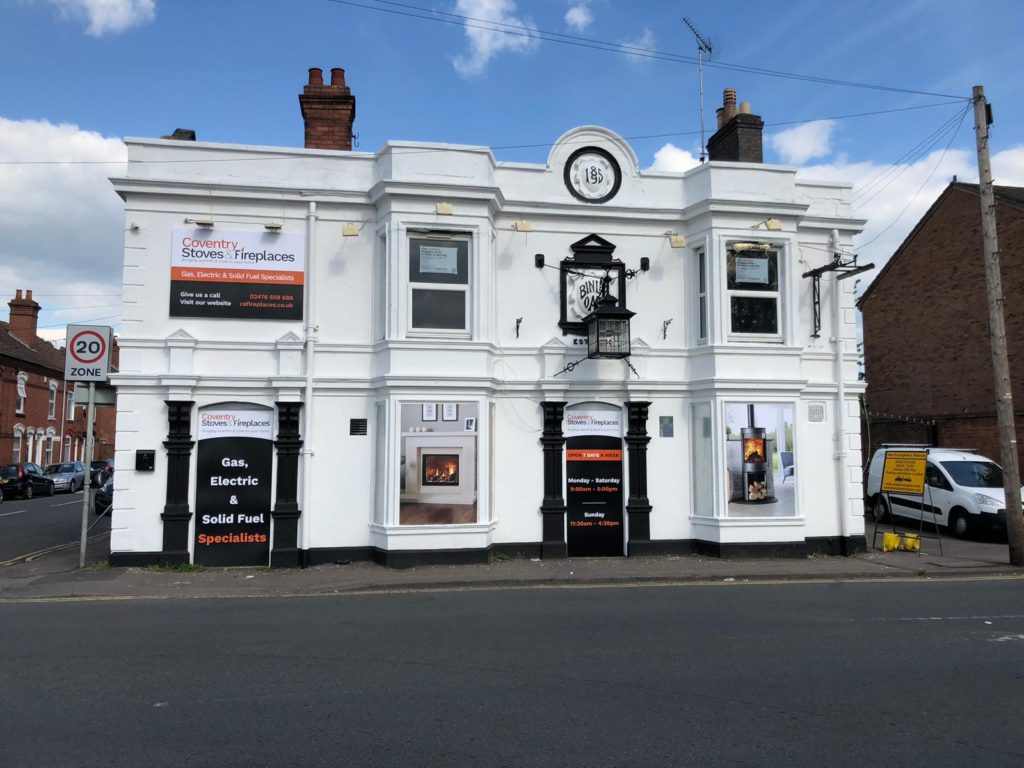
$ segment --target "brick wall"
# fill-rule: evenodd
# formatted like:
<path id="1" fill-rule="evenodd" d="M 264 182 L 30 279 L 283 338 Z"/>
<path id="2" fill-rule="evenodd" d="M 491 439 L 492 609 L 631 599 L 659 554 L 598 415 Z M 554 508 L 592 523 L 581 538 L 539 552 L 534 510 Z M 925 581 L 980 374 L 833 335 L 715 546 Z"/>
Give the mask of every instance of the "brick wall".
<path id="1" fill-rule="evenodd" d="M 881 435 L 902 435 L 915 430 L 897 424 L 901 419 L 935 420 L 940 444 L 973 447 L 999 461 L 998 434 L 995 424 L 995 397 L 991 359 L 979 196 L 967 188 L 953 184 L 920 224 L 862 302 L 867 407 L 876 417 L 871 426 L 873 445 L 882 442 Z M 1024 211 L 1002 203 L 996 207 L 1004 294 L 1008 299 L 1004 305 L 1018 433 L 1024 416 Z M 897 417 L 888 421 L 881 414 Z"/>

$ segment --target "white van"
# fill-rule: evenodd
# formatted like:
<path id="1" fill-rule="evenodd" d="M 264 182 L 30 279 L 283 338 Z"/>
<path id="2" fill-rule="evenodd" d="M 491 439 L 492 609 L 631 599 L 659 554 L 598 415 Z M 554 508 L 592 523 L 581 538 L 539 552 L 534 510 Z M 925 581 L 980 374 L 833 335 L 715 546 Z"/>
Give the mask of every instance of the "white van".
<path id="1" fill-rule="evenodd" d="M 891 515 L 946 526 L 958 537 L 965 537 L 984 526 L 1006 530 L 1006 509 L 1002 470 L 999 465 L 969 449 L 939 448 L 924 446 L 894 445 L 881 448 L 873 455 L 865 480 L 865 499 L 877 522 L 885 520 Z M 923 497 L 892 493 L 880 494 L 881 481 L 885 457 L 888 451 L 925 450 L 928 454 Z"/>

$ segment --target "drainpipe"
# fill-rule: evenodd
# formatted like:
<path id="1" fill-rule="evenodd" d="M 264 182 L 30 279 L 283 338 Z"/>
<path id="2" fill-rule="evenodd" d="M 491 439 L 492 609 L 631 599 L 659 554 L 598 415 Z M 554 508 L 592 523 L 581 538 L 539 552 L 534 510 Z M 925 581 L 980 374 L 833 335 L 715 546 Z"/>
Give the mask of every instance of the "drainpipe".
<path id="1" fill-rule="evenodd" d="M 310 501 L 312 493 L 312 446 L 314 367 L 315 335 L 317 328 L 315 321 L 315 239 L 317 214 L 315 201 L 309 201 L 308 206 L 306 229 L 305 288 L 305 310 L 306 314 L 305 333 L 305 380 L 302 435 L 302 487 L 299 549 L 309 549 L 309 535 Z"/>
<path id="2" fill-rule="evenodd" d="M 844 547 L 849 532 L 848 519 L 849 500 L 847 496 L 846 467 L 847 452 L 846 445 L 846 435 L 844 427 L 845 416 L 844 341 L 841 335 L 842 317 L 842 287 L 838 272 L 833 272 L 833 333 L 832 340 L 835 346 L 835 366 L 837 386 L 835 417 L 836 424 L 835 433 L 835 448 L 837 497 L 841 535 Z M 839 230 L 831 230 L 831 246 L 834 253 L 839 251 Z"/>

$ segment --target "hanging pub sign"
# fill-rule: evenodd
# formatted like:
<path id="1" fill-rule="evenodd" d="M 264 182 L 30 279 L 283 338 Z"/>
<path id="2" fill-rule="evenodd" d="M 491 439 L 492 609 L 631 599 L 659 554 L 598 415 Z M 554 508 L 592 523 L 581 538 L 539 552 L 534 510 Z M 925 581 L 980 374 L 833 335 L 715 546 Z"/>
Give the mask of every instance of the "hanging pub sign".
<path id="1" fill-rule="evenodd" d="M 172 234 L 170 316 L 177 317 L 301 320 L 303 316 L 304 257 L 305 239 L 303 235 L 259 231 L 223 231 L 218 228 L 174 229 Z"/>
<path id="2" fill-rule="evenodd" d="M 196 564 L 223 566 L 267 565 L 269 561 L 273 420 L 273 410 L 253 405 L 238 404 L 208 407 L 200 411 L 198 432 L 196 511 L 194 559 Z"/>
<path id="3" fill-rule="evenodd" d="M 609 292 L 617 298 L 617 306 L 625 308 L 625 290 L 626 272 L 624 263 L 613 258 L 615 245 L 594 233 L 570 245 L 573 256 L 562 260 L 560 267 L 561 275 L 560 291 L 561 295 L 560 319 L 559 324 L 563 334 L 587 335 L 587 324 L 585 320 L 596 308 L 603 295 L 605 279 L 609 280 Z M 586 344 L 585 338 L 576 343 Z"/>
<path id="4" fill-rule="evenodd" d="M 588 404 L 566 410 L 567 555 L 572 556 L 622 556 L 624 552 L 623 477 L 622 422 L 620 410 L 595 404 Z"/>

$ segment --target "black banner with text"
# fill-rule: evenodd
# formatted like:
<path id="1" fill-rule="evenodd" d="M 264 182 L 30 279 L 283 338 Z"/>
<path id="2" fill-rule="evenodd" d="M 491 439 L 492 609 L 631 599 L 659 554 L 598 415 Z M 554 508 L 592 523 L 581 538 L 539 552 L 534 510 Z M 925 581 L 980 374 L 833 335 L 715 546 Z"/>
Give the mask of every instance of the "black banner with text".
<path id="1" fill-rule="evenodd" d="M 194 563 L 221 566 L 264 565 L 269 564 L 272 461 L 272 411 L 215 409 L 201 412 L 197 459 L 197 483 Z"/>
<path id="2" fill-rule="evenodd" d="M 569 437 L 566 442 L 567 510 L 567 552 L 568 556 L 622 556 L 624 552 L 624 523 L 622 481 L 622 438 L 589 434 Z"/>

